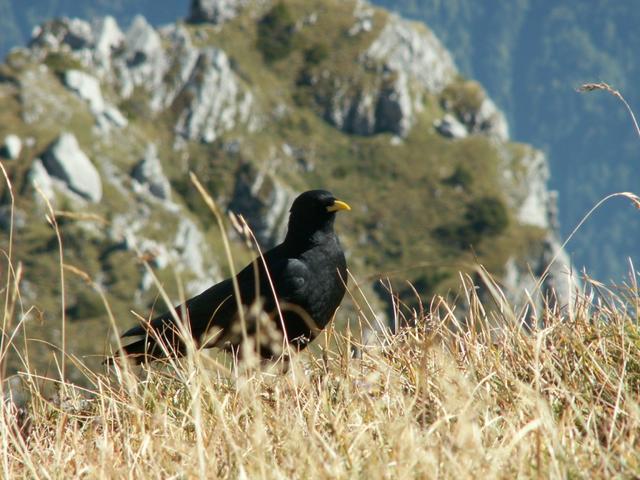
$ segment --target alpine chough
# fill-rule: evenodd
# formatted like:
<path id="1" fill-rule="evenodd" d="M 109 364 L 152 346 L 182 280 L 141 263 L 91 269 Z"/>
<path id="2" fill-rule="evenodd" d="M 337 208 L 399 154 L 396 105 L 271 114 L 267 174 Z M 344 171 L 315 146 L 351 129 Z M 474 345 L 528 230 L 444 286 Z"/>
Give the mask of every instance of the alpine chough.
<path id="1" fill-rule="evenodd" d="M 286 342 L 295 350 L 301 350 L 319 334 L 332 318 L 346 291 L 347 271 L 345 256 L 333 227 L 336 211 L 350 210 L 350 206 L 324 190 L 312 190 L 303 193 L 296 198 L 291 206 L 287 233 L 283 242 L 254 260 L 236 275 L 236 286 L 231 278 L 222 281 L 170 311 L 125 332 L 122 337 L 142 336 L 139 340 L 124 346 L 117 356 L 127 356 L 137 363 L 171 356 L 178 357 L 186 354 L 185 334 L 191 335 L 197 348 L 218 347 L 236 352 L 245 337 L 250 338 L 261 357 L 268 359 L 278 356 Z M 237 287 L 239 299 L 235 296 Z"/>

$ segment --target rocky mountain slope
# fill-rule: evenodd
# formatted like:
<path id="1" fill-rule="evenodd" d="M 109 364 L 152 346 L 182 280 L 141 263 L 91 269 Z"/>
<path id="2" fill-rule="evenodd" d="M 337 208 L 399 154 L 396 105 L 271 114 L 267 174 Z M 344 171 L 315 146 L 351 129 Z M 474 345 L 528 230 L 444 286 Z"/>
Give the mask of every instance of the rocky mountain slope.
<path id="1" fill-rule="evenodd" d="M 567 237 L 587 211 L 601 199 L 612 192 L 637 191 L 640 168 L 637 157 L 638 137 L 624 105 L 610 94 L 579 94 L 575 90 L 584 83 L 605 81 L 621 91 L 636 113 L 640 104 L 640 92 L 636 80 L 640 74 L 640 63 L 636 54 L 640 44 L 640 34 L 636 26 L 640 20 L 640 11 L 634 2 L 557 0 L 515 0 L 498 4 L 468 0 L 373 0 L 377 5 L 385 6 L 413 19 L 426 22 L 450 50 L 462 72 L 479 80 L 508 116 L 514 137 L 543 148 L 548 154 L 552 172 L 550 186 L 559 191 L 559 216 L 563 238 Z M 640 233 L 636 210 L 627 202 L 617 201 L 608 203 L 585 224 L 567 247 L 575 264 L 600 280 L 620 282 L 628 280 L 629 258 L 636 260 L 640 254 L 637 238 Z"/>
<path id="2" fill-rule="evenodd" d="M 3 185 L 0 223 L 5 251 L 13 223 L 13 261 L 22 265 L 20 316 L 28 312 L 25 330 L 59 344 L 63 293 L 68 324 L 68 349 L 78 355 L 98 355 L 107 343 L 110 327 L 97 289 L 104 292 L 120 327 L 134 321 L 130 308 L 144 314 L 159 301 L 154 278 L 144 265 L 147 261 L 173 299 L 179 298 L 179 284 L 190 296 L 228 273 L 219 230 L 187 174 L 192 170 L 220 205 L 247 218 L 263 248 L 282 238 L 291 200 L 305 188 L 329 188 L 355 208 L 338 222 L 353 274 L 369 293 L 379 277 L 392 278 L 395 291 L 410 305 L 416 299 L 404 280 L 410 280 L 426 303 L 436 293 L 455 295 L 459 272 L 473 273 L 478 263 L 503 280 L 506 293 L 522 305 L 552 257 L 560 255 L 543 287 L 557 287 L 563 304 L 569 297 L 569 262 L 555 238 L 555 196 L 547 190 L 548 166 L 543 154 L 529 146 L 510 142 L 505 118 L 477 82 L 460 77 L 449 53 L 430 30 L 359 1 L 194 1 L 187 19 L 156 29 L 139 16 L 125 29 L 109 16 L 93 22 L 65 18 L 47 21 L 36 30 L 28 47 L 13 50 L 0 70 L 0 139 L 5 139 L 3 164 L 12 182 L 13 193 Z M 48 201 L 56 211 L 64 245 L 65 289 L 61 289 L 57 236 L 46 220 Z M 238 265 L 253 255 L 230 229 Z M 357 314 L 346 305 L 340 322 L 357 321 Z M 11 223 L 11 193 L 17 198 Z M 49 348 L 37 343 L 32 348 L 45 351 Z"/>

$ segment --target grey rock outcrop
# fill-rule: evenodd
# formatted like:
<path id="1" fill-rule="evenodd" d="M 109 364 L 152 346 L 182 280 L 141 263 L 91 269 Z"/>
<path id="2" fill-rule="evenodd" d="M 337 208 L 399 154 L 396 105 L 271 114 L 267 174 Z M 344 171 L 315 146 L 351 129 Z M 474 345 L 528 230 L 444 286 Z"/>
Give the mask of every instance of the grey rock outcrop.
<path id="1" fill-rule="evenodd" d="M 132 177 L 141 184 L 146 186 L 151 194 L 162 200 L 167 200 L 171 198 L 171 186 L 163 171 L 158 155 L 157 148 L 154 143 L 148 145 L 143 158 L 136 165 L 132 171 Z"/>
<path id="2" fill-rule="evenodd" d="M 80 148 L 74 135 L 70 133 L 64 133 L 51 144 L 43 156 L 43 164 L 50 175 L 63 181 L 70 190 L 91 201 L 96 202 L 100 201 L 102 197 L 102 185 L 100 176 L 97 170 L 86 155 Z"/>
<path id="3" fill-rule="evenodd" d="M 390 78 L 382 78 L 374 88 L 359 91 L 355 94 L 350 93 L 351 87 L 349 86 L 336 90 L 327 105 L 325 116 L 326 120 L 343 131 L 360 135 L 370 135 L 383 132 L 389 132 L 401 136 L 407 136 L 413 124 L 415 110 L 409 90 L 408 81 L 403 72 L 399 72 Z"/>
<path id="4" fill-rule="evenodd" d="M 33 186 L 38 188 L 47 199 L 51 202 L 55 202 L 55 193 L 52 179 L 40 158 L 34 160 L 28 174 L 28 179 Z M 35 201 L 42 202 L 43 200 L 39 194 L 34 192 Z"/>
<path id="5" fill-rule="evenodd" d="M 195 223 L 187 217 L 181 217 L 178 225 L 177 230 L 172 246 L 172 255 L 177 258 L 178 270 L 186 270 L 196 278 L 186 285 L 188 291 L 193 292 L 199 292 L 210 286 L 214 282 L 220 279 L 220 273 L 215 269 L 207 270 L 205 266 L 206 262 L 202 253 L 207 251 L 207 246 L 203 234 Z M 184 267 L 188 265 L 188 269 Z"/>
<path id="6" fill-rule="evenodd" d="M 221 275 L 215 264 L 211 262 L 211 258 L 205 258 L 204 252 L 208 251 L 204 235 L 196 223 L 182 211 L 175 225 L 165 226 L 160 237 L 150 238 L 148 226 L 153 222 L 152 217 L 154 209 L 144 202 L 136 202 L 130 212 L 114 214 L 107 234 L 110 241 L 121 248 L 139 253 L 152 267 L 159 269 L 172 268 L 176 271 L 191 277 L 185 284 L 185 293 L 190 296 L 198 293 L 217 281 L 221 280 Z M 138 289 L 135 293 L 136 301 L 140 302 L 144 293 L 150 290 L 155 284 L 153 277 L 146 269 L 141 268 Z M 169 205 L 164 202 L 160 208 Z"/>
<path id="7" fill-rule="evenodd" d="M 381 90 L 376 107 L 376 131 L 381 132 L 386 131 L 394 133 L 400 136 L 406 136 L 411 128 L 414 121 L 413 116 L 415 108 L 409 91 L 408 80 L 406 75 L 402 71 L 398 71 L 394 80 L 390 82 L 385 82 Z"/>
<path id="8" fill-rule="evenodd" d="M 465 125 L 460 122 L 456 117 L 448 113 L 441 119 L 435 121 L 434 124 L 435 129 L 443 136 L 448 138 L 457 139 L 466 138 L 469 133 Z"/>
<path id="9" fill-rule="evenodd" d="M 509 131 L 508 124 L 504 115 L 490 98 L 486 97 L 482 103 L 475 117 L 472 121 L 471 133 L 479 133 L 496 138 L 502 141 L 507 141 L 509 138 Z"/>
<path id="10" fill-rule="evenodd" d="M 212 142 L 223 132 L 245 122 L 252 131 L 260 122 L 251 91 L 243 85 L 232 69 L 227 55 L 221 49 L 210 47 L 201 49 L 194 46 L 187 28 L 178 24 L 156 29 L 138 15 L 124 35 L 113 18 L 108 17 L 92 25 L 87 22 L 64 18 L 47 22 L 37 29 L 32 40 L 33 52 L 43 58 L 48 51 L 60 51 L 72 56 L 95 75 L 75 69 L 65 73 L 65 84 L 89 104 L 101 131 L 108 131 L 111 126 L 124 127 L 129 122 L 116 107 L 106 102 L 99 85 L 106 82 L 116 90 L 123 99 L 130 99 L 139 88 L 142 94 L 135 101 L 145 100 L 152 114 L 174 107 L 179 110 L 175 131 L 184 139 Z M 213 6 L 227 12 L 232 5 L 240 6 L 243 2 L 212 2 Z M 36 111 L 32 116 L 37 121 Z"/>
<path id="11" fill-rule="evenodd" d="M 400 137 L 406 137 L 414 125 L 417 114 L 422 111 L 424 93 L 439 94 L 456 80 L 457 71 L 450 55 L 431 31 L 422 25 L 406 21 L 391 14 L 381 32 L 360 59 L 367 69 L 378 73 L 373 83 L 369 79 L 367 87 L 361 87 L 358 80 L 342 79 L 334 81 L 337 87 L 330 89 L 333 93 L 329 99 L 319 99 L 325 106 L 325 119 L 345 132 L 366 135 L 384 132 L 394 133 Z M 449 112 L 434 124 L 437 131 L 448 138 L 463 138 L 471 134 L 481 134 L 507 142 L 509 135 L 508 126 L 504 115 L 481 89 L 481 100 L 473 110 L 453 113 L 449 104 L 442 105 Z M 320 80 L 313 78 L 307 81 L 312 84 Z"/>
<path id="12" fill-rule="evenodd" d="M 238 80 L 230 67 L 228 57 L 222 50 L 213 47 L 205 49 L 201 52 L 186 84 L 177 99 L 180 104 L 185 104 L 176 124 L 176 131 L 185 138 L 192 140 L 199 140 L 206 143 L 212 143 L 222 132 L 232 129 L 236 124 L 248 121 L 253 102 L 253 97 L 249 91 L 243 92 Z"/>
<path id="13" fill-rule="evenodd" d="M 126 98 L 130 97 L 135 87 L 142 87 L 151 92 L 162 85 L 163 78 L 169 67 L 166 55 L 163 47 L 161 38 L 157 31 L 148 23 L 144 17 L 137 15 L 126 33 L 123 45 L 124 52 L 113 59 L 121 89 L 121 95 Z"/>
<path id="14" fill-rule="evenodd" d="M 164 27 L 161 31 L 162 35 L 173 47 L 167 51 L 169 64 L 172 66 L 165 76 L 165 80 L 159 88 L 152 91 L 151 104 L 151 110 L 158 111 L 170 107 L 178 95 L 186 85 L 193 73 L 200 54 L 200 50 L 194 47 L 188 30 L 182 25 L 177 24 Z"/>
<path id="15" fill-rule="evenodd" d="M 95 34 L 95 42 L 93 47 L 98 61 L 105 67 L 108 67 L 112 54 L 125 42 L 125 37 L 123 33 L 120 29 L 115 19 L 111 16 L 107 16 L 98 20 L 94 28 Z"/>
<path id="16" fill-rule="evenodd" d="M 517 153 L 502 148 L 503 160 L 501 184 L 511 208 L 516 212 L 518 222 L 525 225 L 530 225 L 546 229 L 555 227 L 549 219 L 553 214 L 555 197 L 550 194 L 547 184 L 550 175 L 548 161 L 544 153 L 529 147 L 520 145 Z"/>
<path id="17" fill-rule="evenodd" d="M 99 81 L 93 76 L 78 70 L 67 70 L 64 75 L 64 82 L 67 87 L 76 93 L 81 98 L 87 102 L 93 114 L 98 115 L 104 111 L 105 103 L 103 98 Z"/>
<path id="18" fill-rule="evenodd" d="M 12 209 L 11 205 L 0 205 L 0 230 L 7 232 L 12 228 L 15 230 L 22 230 L 27 224 L 27 215 L 24 210 L 17 208 L 13 209 L 13 217 L 12 214 Z"/>
<path id="19" fill-rule="evenodd" d="M 63 44 L 68 46 L 71 50 L 77 50 L 91 46 L 94 41 L 94 36 L 92 28 L 89 22 L 76 18 L 68 18 L 64 17 L 47 22 L 35 28 L 32 33 L 32 37 L 29 46 L 38 48 L 46 48 L 52 50 L 58 50 Z"/>
<path id="20" fill-rule="evenodd" d="M 502 288 L 506 299 L 518 315 L 525 313 L 520 319 L 528 326 L 533 328 L 540 320 L 540 314 L 545 306 L 565 311 L 573 308 L 575 300 L 582 288 L 580 280 L 572 265 L 571 260 L 554 233 L 549 233 L 544 239 L 539 249 L 530 252 L 528 256 L 518 259 L 510 258 L 505 266 L 505 270 L 502 280 Z"/>
<path id="21" fill-rule="evenodd" d="M 432 93 L 439 93 L 453 78 L 456 73 L 456 69 L 450 54 L 443 46 L 434 34 L 424 26 L 403 20 L 392 14 L 387 23 L 378 37 L 371 45 L 366 53 L 366 58 L 378 62 L 382 62 L 390 71 L 399 72 L 404 72 L 417 81 L 423 88 Z"/>
<path id="22" fill-rule="evenodd" d="M 552 295 L 548 300 L 561 308 L 569 304 L 573 304 L 577 294 L 582 286 L 577 273 L 574 269 L 567 251 L 563 249 L 559 239 L 555 234 L 548 234 L 544 242 L 543 259 L 542 264 L 549 267 L 545 278 L 542 283 L 542 291 Z"/>
<path id="23" fill-rule="evenodd" d="M 114 18 L 109 16 L 97 20 L 93 24 L 80 19 L 63 17 L 46 22 L 34 29 L 30 45 L 31 52 L 39 53 L 45 53 L 49 51 L 56 51 L 71 52 L 83 65 L 94 68 L 98 73 L 110 75 L 111 61 L 112 54 L 121 47 L 124 42 L 125 38 Z"/>
<path id="24" fill-rule="evenodd" d="M 577 293 L 581 291 L 581 283 L 578 276 L 578 272 L 575 271 L 568 253 L 563 248 L 558 238 L 555 234 L 551 233 L 546 236 L 544 242 L 543 255 L 541 264 L 547 268 L 547 275 L 543 278 L 542 285 L 542 290 L 548 297 L 544 300 L 553 307 L 563 308 L 568 306 L 572 306 L 577 296 Z"/>
<path id="25" fill-rule="evenodd" d="M 248 0 L 192 0 L 189 14 L 188 21 L 196 23 L 203 22 L 207 22 L 216 24 L 220 24 L 232 19 L 237 16 L 240 11 L 248 4 Z"/>
<path id="26" fill-rule="evenodd" d="M 508 124 L 504 115 L 487 95 L 484 89 L 475 81 L 456 80 L 444 90 L 441 100 L 441 106 L 448 113 L 435 124 L 436 130 L 444 136 L 452 138 L 461 138 L 460 136 L 452 137 L 449 129 L 439 127 L 438 123 L 443 126 L 453 125 L 453 120 L 459 124 L 456 128 L 462 127 L 467 131 L 465 136 L 474 134 L 483 135 L 504 142 L 509 141 L 509 133 Z"/>
<path id="27" fill-rule="evenodd" d="M 373 27 L 374 10 L 368 2 L 358 1 L 354 10 L 355 23 L 349 28 L 348 33 L 349 36 L 355 36 L 361 33 L 371 31 Z"/>
<path id="28" fill-rule="evenodd" d="M 353 86 L 349 81 L 340 87 L 333 89 L 334 93 L 332 97 L 325 101 L 325 119 L 343 131 L 363 135 L 370 135 L 382 132 L 390 132 L 402 137 L 407 135 L 415 122 L 415 116 L 422 108 L 422 96 L 424 92 L 439 93 L 454 77 L 456 70 L 450 55 L 433 34 L 423 26 L 402 20 L 396 16 L 391 15 L 382 31 L 359 60 L 369 69 L 379 72 L 375 84 L 366 88 Z M 366 9 L 359 8 L 358 18 L 366 23 L 372 19 Z M 359 27 L 351 33 L 354 35 L 367 28 Z"/>
<path id="29" fill-rule="evenodd" d="M 131 231 L 127 233 L 128 238 L 127 243 L 145 256 L 153 267 L 158 269 L 173 268 L 182 274 L 187 274 L 194 278 L 185 284 L 185 290 L 189 296 L 199 293 L 220 279 L 220 275 L 216 268 L 207 269 L 205 260 L 202 252 L 206 251 L 206 244 L 202 233 L 195 223 L 187 217 L 181 217 L 177 225 L 175 236 L 167 244 L 139 236 Z M 153 276 L 145 269 L 141 276 L 139 289 L 135 296 L 140 299 L 143 293 L 153 288 L 155 281 Z"/>
<path id="30" fill-rule="evenodd" d="M 121 112 L 116 107 L 105 102 L 101 90 L 100 83 L 96 77 L 81 71 L 72 69 L 65 72 L 64 77 L 64 81 L 65 85 L 87 103 L 99 126 L 104 130 L 108 130 L 110 126 L 115 126 L 121 128 L 127 126 L 128 122 Z"/>
<path id="31" fill-rule="evenodd" d="M 361 135 L 370 135 L 376 132 L 375 103 L 374 92 L 362 91 L 355 95 L 350 95 L 345 89 L 336 91 L 330 100 L 325 113 L 326 120 L 341 130 L 350 133 Z"/>
<path id="32" fill-rule="evenodd" d="M 273 174 L 267 171 L 259 171 L 247 163 L 241 167 L 236 175 L 236 181 L 233 195 L 228 207 L 232 212 L 243 215 L 262 248 L 270 248 L 283 239 L 286 230 L 288 217 L 288 210 L 296 194 L 278 181 Z"/>
<path id="33" fill-rule="evenodd" d="M 0 153 L 2 154 L 2 156 L 10 160 L 14 160 L 18 158 L 22 150 L 22 142 L 19 136 L 14 134 L 10 134 L 5 137 Z"/>

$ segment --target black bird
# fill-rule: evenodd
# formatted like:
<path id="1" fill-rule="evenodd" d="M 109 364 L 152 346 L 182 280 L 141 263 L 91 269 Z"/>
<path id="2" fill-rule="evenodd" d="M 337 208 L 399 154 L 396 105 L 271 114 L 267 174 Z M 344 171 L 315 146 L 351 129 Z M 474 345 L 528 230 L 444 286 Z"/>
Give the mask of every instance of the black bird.
<path id="1" fill-rule="evenodd" d="M 313 190 L 302 193 L 296 198 L 291 207 L 287 233 L 284 241 L 245 267 L 236 277 L 241 302 L 236 299 L 232 278 L 220 282 L 175 308 L 178 320 L 168 311 L 149 322 L 126 331 L 121 337 L 143 336 L 144 338 L 124 346 L 118 355 L 128 357 L 138 363 L 170 356 L 177 357 L 185 355 L 186 347 L 181 332 L 190 332 L 197 347 L 218 347 L 237 352 L 245 333 L 252 338 L 260 338 L 255 348 L 264 359 L 273 358 L 279 354 L 283 346 L 282 333 L 293 350 L 300 350 L 313 340 L 330 321 L 342 300 L 346 290 L 346 260 L 334 228 L 335 212 L 350 209 L 349 205 L 335 198 L 329 191 Z M 244 331 L 238 309 L 239 302 L 243 307 Z"/>

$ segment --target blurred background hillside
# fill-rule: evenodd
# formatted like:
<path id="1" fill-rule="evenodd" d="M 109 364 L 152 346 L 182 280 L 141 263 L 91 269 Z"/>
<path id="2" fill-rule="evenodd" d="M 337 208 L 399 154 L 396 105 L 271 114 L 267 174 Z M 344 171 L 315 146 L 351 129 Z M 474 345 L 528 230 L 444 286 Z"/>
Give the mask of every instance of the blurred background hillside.
<path id="1" fill-rule="evenodd" d="M 14 229 L 13 263 L 23 265 L 22 306 L 15 324 L 27 316 L 28 333 L 59 344 L 62 306 L 56 235 L 46 223 L 44 205 L 34 183 L 52 203 L 64 236 L 64 262 L 87 273 L 94 283 L 67 275 L 63 318 L 69 319 L 69 349 L 83 355 L 98 355 L 95 342 L 82 333 L 92 327 L 105 346 L 112 331 L 96 288 L 106 293 L 119 329 L 132 323 L 131 309 L 146 315 L 158 302 L 157 286 L 143 265 L 148 261 L 173 300 L 178 301 L 178 283 L 184 284 L 186 295 L 194 295 L 229 273 L 221 248 L 220 233 L 188 177 L 193 171 L 223 209 L 244 215 L 264 248 L 283 238 L 289 205 L 298 193 L 310 188 L 327 188 L 354 205 L 341 236 L 351 268 L 383 323 L 391 320 L 387 278 L 411 319 L 413 309 L 441 294 L 466 311 L 459 289 L 460 272 L 480 284 L 476 267 L 481 264 L 495 279 L 526 322 L 532 322 L 545 299 L 567 305 L 578 285 L 568 272 L 584 268 L 599 280 L 624 280 L 627 258 L 637 257 L 637 212 L 628 202 L 615 200 L 594 215 L 564 251 L 560 243 L 600 198 L 615 191 L 637 191 L 637 139 L 624 107 L 607 93 L 578 94 L 575 89 L 585 82 L 605 81 L 622 90 L 634 106 L 634 10 L 627 6 L 522 0 L 489 7 L 488 2 L 416 0 L 370 4 L 356 0 L 177 0 L 170 2 L 7 1 L 0 0 L 1 47 L 6 59 L 0 65 L 0 153 L 15 193 L 15 213 L 10 209 L 11 193 L 0 184 L 0 230 Z M 238 266 L 253 256 L 238 240 L 232 244 Z M 357 322 L 357 315 L 346 304 L 338 323 Z M 0 237 L 0 247 L 8 252 L 6 235 Z"/>

